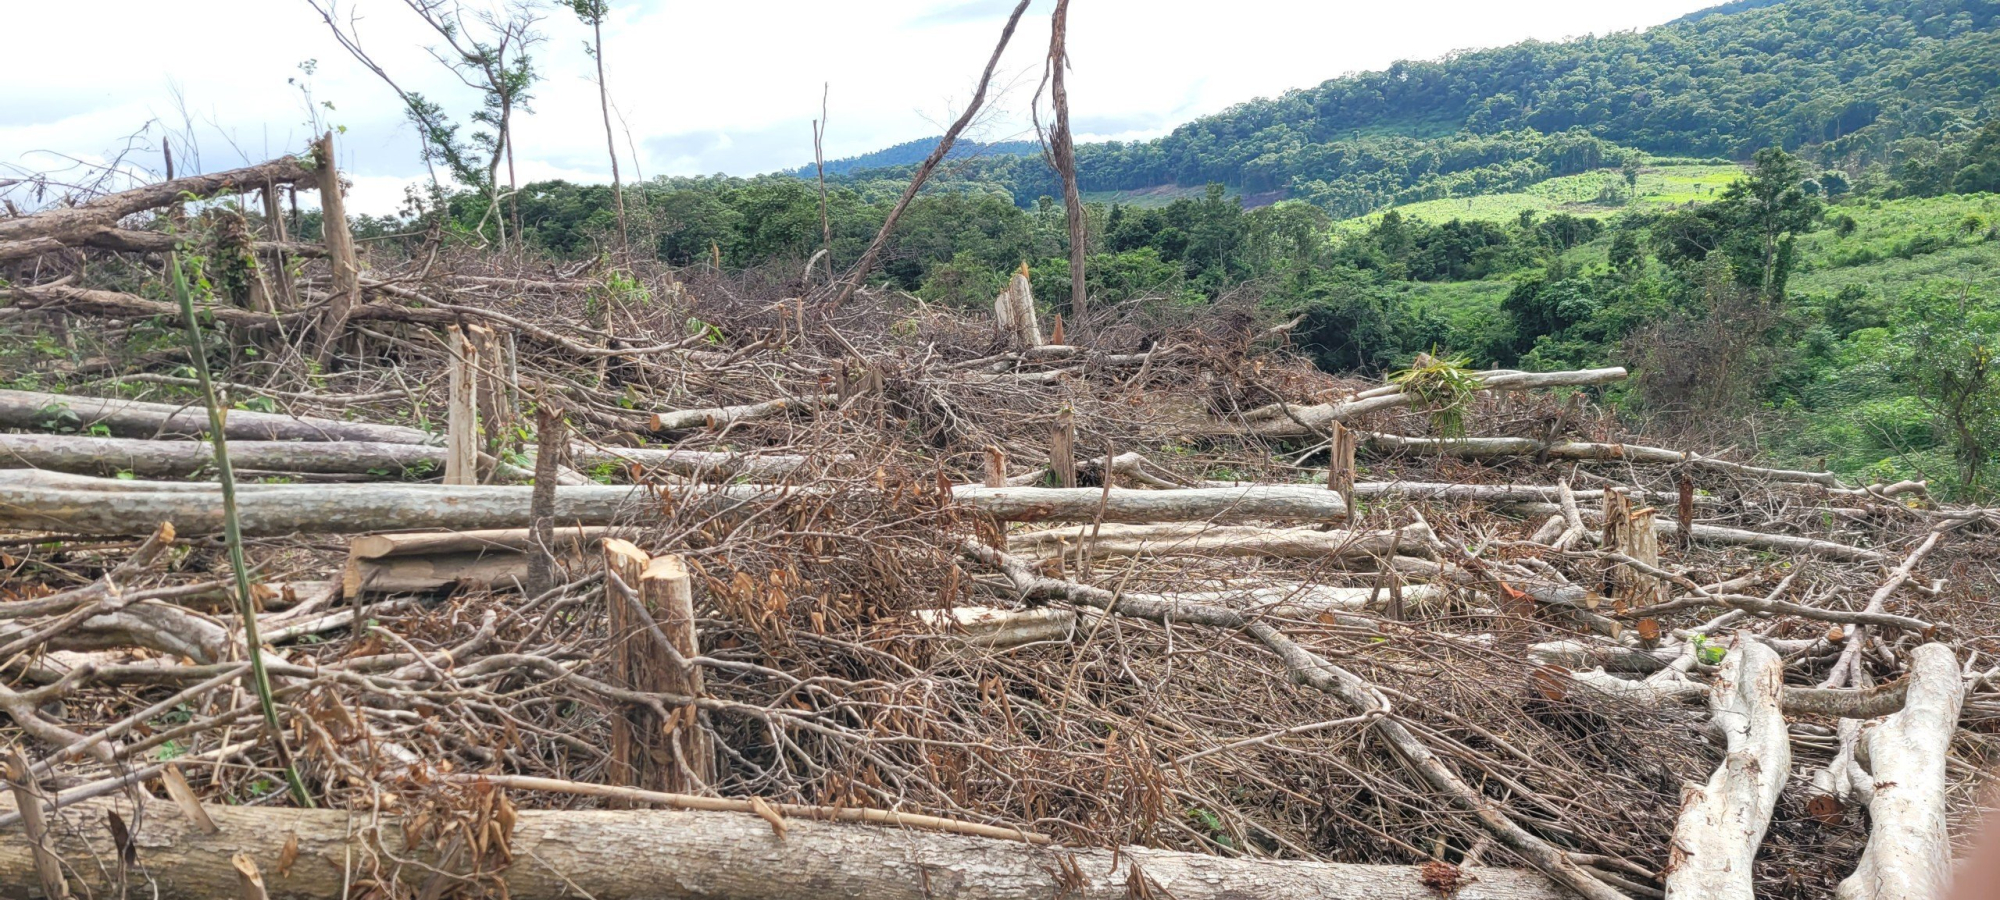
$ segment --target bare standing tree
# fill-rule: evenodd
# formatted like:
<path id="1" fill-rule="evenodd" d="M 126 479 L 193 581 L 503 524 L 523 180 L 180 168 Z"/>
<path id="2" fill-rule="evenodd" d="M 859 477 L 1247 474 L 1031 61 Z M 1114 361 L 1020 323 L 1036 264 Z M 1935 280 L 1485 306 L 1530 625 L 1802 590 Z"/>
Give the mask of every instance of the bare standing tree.
<path id="1" fill-rule="evenodd" d="M 407 5 L 444 39 L 447 49 L 428 48 L 431 55 L 469 87 L 482 91 L 482 108 L 471 114 L 471 120 L 492 130 L 475 132 L 470 141 L 488 155 L 484 183 L 490 202 L 486 215 L 495 219 L 498 228 L 500 252 L 507 251 L 506 223 L 498 208 L 503 197 L 498 186 L 498 167 L 504 158 L 508 173 L 507 194 L 517 237 L 520 227 L 518 204 L 512 201 L 517 188 L 513 156 L 512 123 L 515 112 L 533 112 L 527 105 L 537 77 L 529 50 L 544 38 L 534 29 L 540 18 L 531 4 L 522 0 L 506 5 L 504 15 L 488 10 L 475 10 L 470 17 L 474 27 L 468 27 L 466 10 L 461 0 L 404 0 Z"/>
<path id="2" fill-rule="evenodd" d="M 822 253 L 825 257 L 826 270 L 831 279 L 834 265 L 831 253 L 831 241 L 830 220 L 828 212 L 828 198 L 825 176 L 823 147 L 827 118 L 828 100 L 830 96 L 830 83 L 824 83 L 823 87 L 822 116 L 813 122 L 815 161 L 818 179 L 819 205 L 823 239 Z"/>
<path id="3" fill-rule="evenodd" d="M 902 213 L 906 210 L 924 183 L 948 154 L 960 133 L 974 120 L 984 103 L 990 83 L 998 63 L 1031 0 L 1021 0 L 1012 12 L 981 76 L 974 94 L 966 107 L 915 172 L 910 183 L 887 216 L 884 223 L 844 282 L 830 306 L 837 309 L 846 303 L 860 287 L 870 273 Z"/>
<path id="4" fill-rule="evenodd" d="M 571 9 L 592 28 L 592 41 L 586 48 L 596 65 L 601 108 L 607 139 L 607 149 L 612 172 L 614 206 L 618 223 L 621 255 L 629 261 L 630 252 L 629 237 L 618 157 L 615 148 L 615 133 L 612 126 L 610 104 L 603 55 L 602 24 L 609 11 L 609 0 L 567 0 Z"/>
<path id="5" fill-rule="evenodd" d="M 1071 314 L 1079 319 L 1089 311 L 1086 284 L 1086 212 L 1083 206 L 1076 174 L 1074 148 L 1070 124 L 1065 78 L 1068 61 L 1066 50 L 1066 23 L 1068 0 L 1057 0 L 1052 17 L 1052 36 L 1044 79 L 1050 89 L 1054 115 L 1054 128 L 1045 138 L 1045 152 L 1063 180 L 1067 224 L 1070 246 Z"/>
<path id="6" fill-rule="evenodd" d="M 529 112 L 530 90 L 538 77 L 528 51 L 543 38 L 534 28 L 541 18 L 527 1 L 511 3 L 502 15 L 489 10 L 467 11 L 459 0 L 404 0 L 405 4 L 445 40 L 445 48 L 428 48 L 432 55 L 466 85 L 482 92 L 482 106 L 468 117 L 489 129 L 462 139 L 459 124 L 436 102 L 403 87 L 363 49 L 353 15 L 342 21 L 335 0 L 305 0 L 325 22 L 343 48 L 391 87 L 403 102 L 409 119 L 417 126 L 434 187 L 439 183 L 436 168 L 441 163 L 455 180 L 486 195 L 490 203 L 477 228 L 482 233 L 488 219 L 495 221 L 500 251 L 507 249 L 507 222 L 499 210 L 504 196 L 510 199 L 516 185 L 512 153 L 512 125 L 516 112 Z M 507 194 L 503 195 L 498 180 L 498 168 L 504 160 L 508 169 Z M 513 222 L 519 232 L 518 207 Z"/>

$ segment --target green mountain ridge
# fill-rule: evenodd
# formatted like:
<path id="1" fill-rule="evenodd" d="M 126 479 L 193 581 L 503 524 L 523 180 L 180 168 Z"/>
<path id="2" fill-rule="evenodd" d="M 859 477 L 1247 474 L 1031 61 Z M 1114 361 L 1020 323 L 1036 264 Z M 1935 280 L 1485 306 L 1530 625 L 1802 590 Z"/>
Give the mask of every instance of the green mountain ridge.
<path id="1" fill-rule="evenodd" d="M 1555 42 L 1533 41 L 1392 66 L 1253 101 L 1183 125 L 1157 140 L 1080 145 L 1077 158 L 1082 189 L 1097 194 L 1218 183 L 1243 194 L 1281 193 L 1347 219 L 1399 203 L 1520 190 L 1539 181 L 1616 165 L 1637 154 L 1745 159 L 1765 145 L 1802 152 L 1818 165 L 1858 170 L 1895 161 L 1906 141 L 1963 138 L 2000 105 L 2000 3 L 1992 0 L 1750 0 L 1709 9 L 1651 29 Z M 1022 205 L 1061 193 L 1044 161 L 1031 155 L 968 159 L 949 180 L 1008 192 Z M 900 177 L 907 167 L 848 170 L 853 180 Z"/>

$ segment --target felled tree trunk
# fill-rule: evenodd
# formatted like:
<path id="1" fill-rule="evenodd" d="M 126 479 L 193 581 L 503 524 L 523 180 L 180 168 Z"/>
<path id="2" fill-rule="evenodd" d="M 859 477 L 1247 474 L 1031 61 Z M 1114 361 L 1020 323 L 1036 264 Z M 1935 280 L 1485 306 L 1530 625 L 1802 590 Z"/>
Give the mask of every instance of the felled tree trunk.
<path id="1" fill-rule="evenodd" d="M 145 438 L 202 436 L 210 431 L 206 410 L 199 403 L 171 404 L 0 389 L 0 426 L 28 430 L 85 430 L 100 424 L 116 435 Z M 237 410 L 229 411 L 224 429 L 230 441 L 367 441 L 391 443 L 422 444 L 433 442 L 433 435 L 416 428 Z"/>
<path id="2" fill-rule="evenodd" d="M 969 485 L 953 488 L 954 501 L 1011 521 L 1075 521 L 1134 522 L 1293 519 L 1313 521 L 1338 521 L 1346 518 L 1347 509 L 1338 494 L 1318 487 L 1302 485 L 1281 485 L 1163 490 L 1076 488 L 991 487 Z"/>
<path id="3" fill-rule="evenodd" d="M 1345 564 L 1370 564 L 1399 550 L 1405 553 L 1429 553 L 1430 529 L 1417 524 L 1397 530 L 1365 531 L 1320 531 L 1309 528 L 1272 528 L 1175 523 L 1164 525 L 1113 525 L 1049 530 L 1009 536 L 1014 553 L 1029 556 L 1053 556 L 1071 552 L 1080 543 L 1087 544 L 1091 556 L 1158 556 L 1203 555 L 1237 557 L 1318 558 Z M 1319 494 L 1338 498 L 1330 491 L 1319 490 Z"/>
<path id="4" fill-rule="evenodd" d="M 259 484 L 238 487 L 239 512 L 245 534 L 362 533 L 394 530 L 524 528 L 532 521 L 531 488 L 511 486 L 400 484 L 363 484 L 332 486 Z M 954 489 L 954 502 L 978 512 L 1011 519 L 1128 522 L 1261 518 L 1337 520 L 1346 513 L 1336 493 L 1303 485 L 1170 491 L 1112 491 L 1106 503 L 1100 489 L 989 488 L 972 486 Z M 222 522 L 219 488 L 214 484 L 125 481 L 27 470 L 0 472 L 0 527 L 92 534 L 128 534 L 145 524 L 171 520 L 186 534 L 219 532 Z M 721 508 L 753 502 L 775 503 L 796 492 L 770 485 L 692 485 L 658 497 L 645 486 L 584 485 L 562 489 L 555 502 L 555 517 L 560 527 L 608 525 L 669 503 Z"/>
<path id="5" fill-rule="evenodd" d="M 182 478 L 210 470 L 214 463 L 213 446 L 203 441 L 147 440 L 68 435 L 0 433 L 0 468 L 22 467 L 110 478 L 124 473 L 142 478 Z M 428 471 L 443 465 L 445 454 L 441 448 L 416 444 L 369 441 L 229 441 L 229 456 L 238 470 L 331 474 L 380 474 L 384 477 L 401 477 L 413 471 Z"/>
<path id="6" fill-rule="evenodd" d="M 1470 459 L 1486 459 L 1510 457 L 1543 457 L 1554 460 L 1626 461 L 1667 465 L 1685 465 L 1765 480 L 1837 487 L 1839 483 L 1834 473 L 1787 470 L 1753 466 L 1669 449 L 1631 444 L 1560 441 L 1546 442 L 1520 437 L 1417 438 L 1378 433 L 1366 435 L 1365 442 L 1371 449 L 1426 455 L 1439 455 Z"/>
<path id="7" fill-rule="evenodd" d="M 1915 649 L 1903 709 L 1861 733 L 1857 757 L 1865 770 L 1871 834 L 1856 871 L 1840 884 L 1835 895 L 1842 900 L 1928 900 L 1941 896 L 1951 874 L 1951 848 L 1947 827 L 1948 756 L 1965 694 L 1955 653 L 1945 644 L 1931 643 Z"/>
<path id="8" fill-rule="evenodd" d="M 1754 900 L 1753 864 L 1791 767 L 1789 736 L 1780 704 L 1783 686 L 1783 662 L 1774 650 L 1746 636 L 1738 637 L 1718 675 L 1710 695 L 1714 722 L 1727 739 L 1727 756 L 1704 787 L 1689 789 L 1673 837 L 1665 880 L 1667 900 Z"/>
<path id="9" fill-rule="evenodd" d="M 237 490 L 243 532 L 254 537 L 294 533 L 355 534 L 391 530 L 459 530 L 526 527 L 532 519 L 531 488 L 510 486 L 451 486 L 418 484 L 284 485 L 243 485 Z M 223 529 L 219 489 L 215 484 L 175 482 L 133 482 L 32 471 L 0 471 L 0 527 L 95 534 L 130 534 L 150 527 L 145 524 L 172 520 L 183 534 L 217 533 Z M 554 504 L 558 527 L 609 525 L 659 509 L 670 500 L 652 494 L 643 486 L 587 485 L 562 489 Z M 762 485 L 692 486 L 673 491 L 671 503 L 718 510 L 746 503 L 780 501 L 784 493 Z"/>
<path id="10" fill-rule="evenodd" d="M 781 840 L 766 821 L 749 814 L 674 810 L 612 811 L 519 811 L 508 843 L 515 863 L 504 871 L 506 895 L 516 900 L 563 900 L 584 895 L 602 900 L 818 900 L 859 896 L 876 900 L 1119 900 L 1149 896 L 1193 900 L 1262 897 L 1308 900 L 1436 900 L 1432 883 L 1452 870 L 1427 875 L 1422 867 L 1231 859 L 1149 849 L 1069 850 L 992 839 L 790 819 Z M 203 900 L 236 895 L 239 878 L 231 857 L 242 852 L 264 869 L 269 895 L 277 900 L 332 900 L 355 875 L 344 864 L 374 875 L 371 860 L 390 861 L 361 842 L 370 838 L 404 858 L 405 837 L 400 821 L 341 811 L 216 806 L 206 809 L 218 831 L 204 834 L 170 803 L 155 802 L 139 817 L 123 804 L 91 800 L 64 809 L 52 850 L 69 862 L 71 879 L 99 896 L 118 896 L 100 862 L 120 857 L 103 822 L 112 808 L 135 827 L 134 850 L 163 900 Z M 1560 900 L 1564 895 L 1539 874 L 1502 869 L 1468 871 L 1455 900 Z M 14 826 L 0 832 L 0 884 L 21 885 L 35 882 L 31 845 Z M 411 865 L 400 870 L 404 884 L 422 887 L 429 871 Z M 435 865 L 436 853 L 424 847 L 406 855 Z"/>
<path id="11" fill-rule="evenodd" d="M 18 258 L 7 246 L 12 242 L 42 239 L 47 247 L 81 243 L 103 229 L 110 229 L 127 216 L 179 202 L 188 193 L 200 199 L 223 193 L 242 192 L 269 185 L 313 182 L 314 174 L 293 157 L 287 157 L 243 168 L 170 180 L 100 197 L 75 207 L 60 207 L 23 217 L 0 220 L 0 260 Z"/>
<path id="12" fill-rule="evenodd" d="M 1371 412 L 1410 406 L 1416 398 L 1392 387 L 1373 392 L 1346 402 L 1314 405 L 1291 405 L 1255 411 L 1247 429 L 1256 436 L 1278 439 L 1306 438 L 1318 436 L 1337 421 L 1346 422 Z M 1482 377 L 1480 390 L 1525 390 L 1550 387 L 1600 385 L 1624 379 L 1628 374 L 1622 367 L 1568 372 L 1533 373 L 1513 372 L 1487 374 Z M 1231 425 L 1227 430 L 1242 431 L 1242 427 Z"/>

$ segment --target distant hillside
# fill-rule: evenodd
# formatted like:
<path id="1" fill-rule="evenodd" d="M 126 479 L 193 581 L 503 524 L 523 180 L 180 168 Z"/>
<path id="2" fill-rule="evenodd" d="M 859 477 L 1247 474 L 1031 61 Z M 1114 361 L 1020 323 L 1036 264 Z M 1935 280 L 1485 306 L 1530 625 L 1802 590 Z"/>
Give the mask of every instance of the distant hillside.
<path id="1" fill-rule="evenodd" d="M 826 161 L 825 172 L 830 176 L 843 176 L 866 170 L 918 165 L 936 146 L 941 137 L 931 137 L 902 143 L 861 155 Z M 1042 147 L 1035 141 L 1010 141 L 987 143 L 961 141 L 955 144 L 947 159 L 959 160 L 977 157 L 1039 155 Z M 813 179 L 817 174 L 817 167 L 811 163 L 791 171 L 794 176 Z"/>
<path id="2" fill-rule="evenodd" d="M 1695 22 L 1712 16 L 1733 14 L 1776 5 L 1785 0 L 1737 0 L 1690 13 L 1669 24 L 1685 24 Z"/>
<path id="3" fill-rule="evenodd" d="M 1956 140 L 2000 109 L 2000 0 L 1742 0 L 1653 28 L 1557 43 L 1535 41 L 1395 65 L 1240 105 L 1182 126 L 1157 140 L 1079 146 L 1079 175 L 1087 192 L 1140 192 L 1218 182 L 1244 195 L 1280 194 L 1313 203 L 1344 219 L 1400 203 L 1518 191 L 1543 180 L 1618 165 L 1636 150 L 1656 155 L 1743 159 L 1760 147 L 1775 145 L 1805 152 L 1823 165 L 1881 165 L 1905 138 Z M 1023 205 L 1059 191 L 1039 157 L 999 156 L 969 162 L 956 177 L 1003 186 Z"/>

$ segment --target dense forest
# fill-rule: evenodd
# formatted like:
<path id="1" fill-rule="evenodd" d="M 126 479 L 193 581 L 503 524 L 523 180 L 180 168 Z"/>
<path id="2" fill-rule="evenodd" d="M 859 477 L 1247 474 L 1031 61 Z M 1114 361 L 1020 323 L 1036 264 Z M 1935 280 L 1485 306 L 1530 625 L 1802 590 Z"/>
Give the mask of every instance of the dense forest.
<path id="1" fill-rule="evenodd" d="M 1619 400 L 1626 413 L 1666 425 L 1725 421 L 1756 410 L 1761 449 L 1854 474 L 1925 477 L 1948 489 L 1983 491 L 2000 442 L 2000 381 L 1981 349 L 1996 317 L 1993 192 L 2000 191 L 2000 126 L 1989 112 L 2000 99 L 2000 4 L 1962 0 L 1794 0 L 1730 6 L 1645 31 L 1477 51 L 1345 77 L 1193 122 L 1156 141 L 1078 146 L 1079 177 L 1088 200 L 1087 280 L 1094 303 L 1192 307 L 1235 296 L 1305 320 L 1294 338 L 1327 370 L 1384 373 L 1427 351 L 1463 358 L 1468 365 L 1537 368 L 1627 363 L 1642 374 Z M 628 190 L 635 230 L 666 263 L 797 274 L 822 249 L 831 269 L 854 261 L 882 223 L 928 140 L 830 164 L 824 210 L 814 169 L 750 178 L 658 178 Z M 1066 296 L 1070 264 L 1057 178 L 1034 146 L 970 144 L 957 148 L 897 225 L 882 261 L 882 283 L 947 307 L 984 307 L 1024 263 L 1043 302 Z M 580 259 L 601 252 L 614 221 L 609 187 L 552 182 L 527 185 L 511 200 L 523 239 L 555 256 Z M 486 215 L 486 197 L 471 191 L 449 198 L 450 219 L 465 227 Z M 408 232 L 405 221 L 381 220 L 375 234 Z"/>

